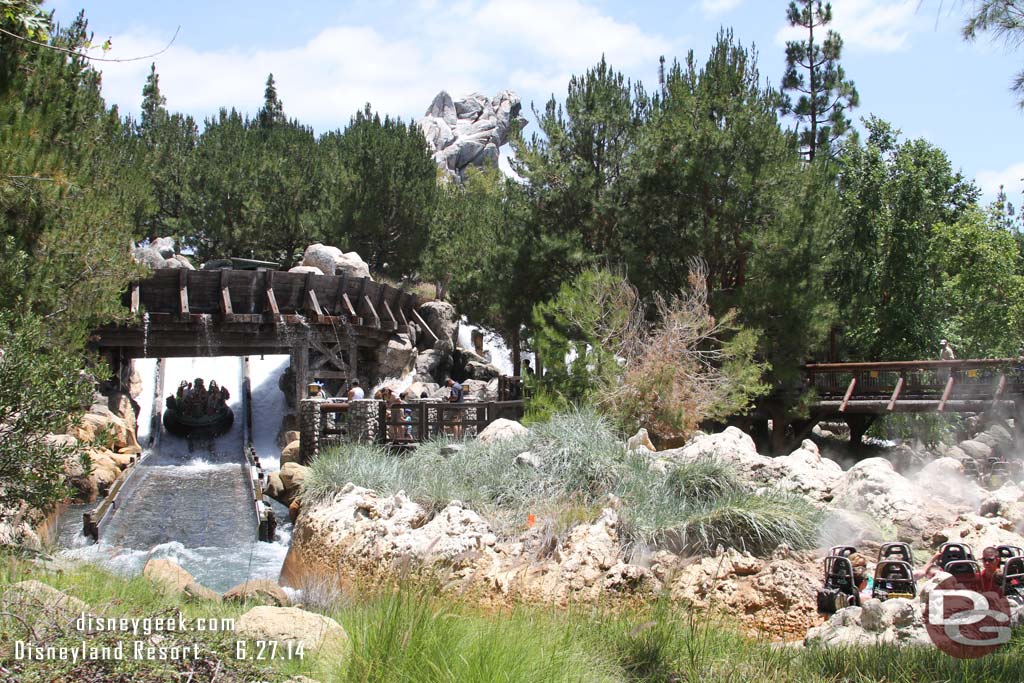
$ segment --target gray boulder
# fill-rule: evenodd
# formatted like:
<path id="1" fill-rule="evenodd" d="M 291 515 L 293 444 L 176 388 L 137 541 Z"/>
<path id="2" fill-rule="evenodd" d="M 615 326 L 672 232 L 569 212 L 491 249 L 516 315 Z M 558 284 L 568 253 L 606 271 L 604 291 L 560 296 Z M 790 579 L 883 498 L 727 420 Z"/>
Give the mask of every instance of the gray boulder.
<path id="1" fill-rule="evenodd" d="M 345 253 L 336 247 L 316 243 L 306 248 L 300 266 L 304 266 L 317 268 L 322 273 L 326 275 L 340 275 L 345 274 L 353 278 L 370 277 L 368 266 L 356 252 Z"/>
<path id="2" fill-rule="evenodd" d="M 959 448 L 970 457 L 980 461 L 983 461 L 992 456 L 993 451 L 991 447 L 977 440 L 967 440 L 959 443 Z"/>
<path id="3" fill-rule="evenodd" d="M 173 238 L 167 237 L 161 237 L 151 241 L 149 248 L 157 253 L 162 257 L 166 259 L 174 258 L 175 252 L 175 244 Z"/>
<path id="4" fill-rule="evenodd" d="M 442 301 L 431 301 L 421 305 L 418 311 L 420 315 L 440 342 L 446 343 L 448 348 L 453 348 L 454 342 L 457 338 L 459 322 L 455 308 L 451 303 Z M 422 343 L 432 343 L 432 338 L 427 333 L 420 338 Z"/>

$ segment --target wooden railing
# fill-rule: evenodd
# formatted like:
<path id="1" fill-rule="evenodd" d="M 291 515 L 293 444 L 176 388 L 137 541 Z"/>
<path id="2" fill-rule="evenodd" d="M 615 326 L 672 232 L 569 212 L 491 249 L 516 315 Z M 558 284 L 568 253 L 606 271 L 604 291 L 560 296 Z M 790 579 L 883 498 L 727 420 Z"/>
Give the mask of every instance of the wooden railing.
<path id="1" fill-rule="evenodd" d="M 803 367 L 806 386 L 815 390 L 821 403 L 839 402 L 838 411 L 844 413 L 851 404 L 869 402 L 883 405 L 889 411 L 896 410 L 901 401 L 933 404 L 940 413 L 955 402 L 966 403 L 970 407 L 985 401 L 995 402 L 1024 396 L 1024 367 L 1016 358 L 937 361 L 897 361 L 889 362 L 808 364 Z"/>

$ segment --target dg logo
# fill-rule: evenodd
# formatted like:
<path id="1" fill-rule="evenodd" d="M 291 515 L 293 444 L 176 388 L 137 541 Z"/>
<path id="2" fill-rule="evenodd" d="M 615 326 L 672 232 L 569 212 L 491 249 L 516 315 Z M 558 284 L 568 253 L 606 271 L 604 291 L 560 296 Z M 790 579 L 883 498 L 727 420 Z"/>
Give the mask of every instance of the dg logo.
<path id="1" fill-rule="evenodd" d="M 924 608 L 925 625 L 930 638 L 939 649 L 954 657 L 962 659 L 974 659 L 990 654 L 1011 640 L 1011 615 L 1009 602 L 1001 595 L 994 592 L 979 593 L 962 584 L 951 576 L 939 583 L 930 593 Z"/>

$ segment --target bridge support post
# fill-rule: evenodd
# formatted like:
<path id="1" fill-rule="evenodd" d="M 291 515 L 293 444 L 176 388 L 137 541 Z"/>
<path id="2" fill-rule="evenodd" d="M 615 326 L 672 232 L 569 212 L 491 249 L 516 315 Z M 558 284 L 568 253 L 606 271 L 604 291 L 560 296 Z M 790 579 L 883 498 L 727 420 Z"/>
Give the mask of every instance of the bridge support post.
<path id="1" fill-rule="evenodd" d="M 321 431 L 321 417 L 320 404 L 323 399 L 307 398 L 299 401 L 300 433 L 299 459 L 301 465 L 308 465 L 319 455 L 319 439 Z"/>

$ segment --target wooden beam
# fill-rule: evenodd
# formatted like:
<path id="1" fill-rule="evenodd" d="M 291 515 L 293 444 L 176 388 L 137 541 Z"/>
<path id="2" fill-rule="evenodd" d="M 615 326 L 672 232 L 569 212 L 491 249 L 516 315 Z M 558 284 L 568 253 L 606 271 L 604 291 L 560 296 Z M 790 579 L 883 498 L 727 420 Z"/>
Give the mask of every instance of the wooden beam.
<path id="1" fill-rule="evenodd" d="M 140 286 L 138 282 L 133 282 L 131 286 L 130 301 L 130 310 L 132 314 L 138 313 L 140 306 Z"/>
<path id="2" fill-rule="evenodd" d="M 188 286 L 187 282 L 188 276 L 188 270 L 184 269 L 179 269 L 179 313 L 183 315 L 188 315 L 190 312 L 189 305 Z"/>
<path id="3" fill-rule="evenodd" d="M 267 271 L 266 274 L 265 284 L 266 300 L 268 312 L 276 316 L 280 316 L 280 312 L 273 289 L 274 283 L 274 271 Z"/>
<path id="4" fill-rule="evenodd" d="M 424 327 L 427 333 L 433 338 L 436 343 L 439 339 L 430 327 L 425 322 L 419 314 L 417 310 L 413 309 L 412 311 L 413 315 L 420 324 L 420 325 Z"/>
<path id="5" fill-rule="evenodd" d="M 348 273 L 342 273 L 334 303 L 332 310 L 336 311 L 339 316 L 345 314 L 342 308 L 343 302 L 343 298 L 346 294 L 346 289 L 348 278 Z"/>
<path id="6" fill-rule="evenodd" d="M 889 411 L 893 411 L 898 398 L 901 391 L 904 385 L 905 380 L 904 376 L 901 375 L 898 380 L 895 388 L 888 404 L 887 409 Z"/>
<path id="7" fill-rule="evenodd" d="M 993 403 L 998 402 L 1005 390 L 1007 382 L 1007 379 L 1005 373 L 1001 373 L 999 379 L 996 391 L 993 396 Z"/>
<path id="8" fill-rule="evenodd" d="M 396 319 L 392 311 L 390 306 L 386 300 L 383 303 L 384 309 L 390 321 L 392 327 L 397 328 L 398 324 Z"/>
<path id="9" fill-rule="evenodd" d="M 363 296 L 364 303 L 365 303 L 369 310 L 373 320 L 373 326 L 377 328 L 381 328 L 381 320 L 368 296 Z"/>
<path id="10" fill-rule="evenodd" d="M 943 412 L 945 408 L 946 403 L 948 400 L 954 385 L 954 378 L 951 374 L 947 380 L 947 381 L 936 412 Z"/>
<path id="11" fill-rule="evenodd" d="M 307 273 L 304 284 L 305 293 L 304 302 L 304 306 L 311 314 L 315 316 L 317 321 L 321 320 L 324 314 L 317 297 L 315 290 L 315 278 L 320 277 L 312 273 Z"/>
<path id="12" fill-rule="evenodd" d="M 229 270 L 222 270 L 220 276 L 221 304 L 221 311 L 225 316 L 233 316 L 233 309 L 228 284 Z"/>
<path id="13" fill-rule="evenodd" d="M 346 308 L 348 314 L 353 323 L 353 324 L 357 324 L 358 317 L 355 311 L 351 301 L 348 296 L 347 293 L 343 293 L 342 298 Z"/>
<path id="14" fill-rule="evenodd" d="M 369 278 L 363 277 L 360 282 L 359 290 L 355 298 L 356 304 L 359 305 L 365 295 Z"/>
<path id="15" fill-rule="evenodd" d="M 851 397 L 856 385 L 856 375 L 851 380 L 846 391 L 843 399 L 841 404 L 839 408 L 839 412 L 845 412 L 848 403 Z"/>

